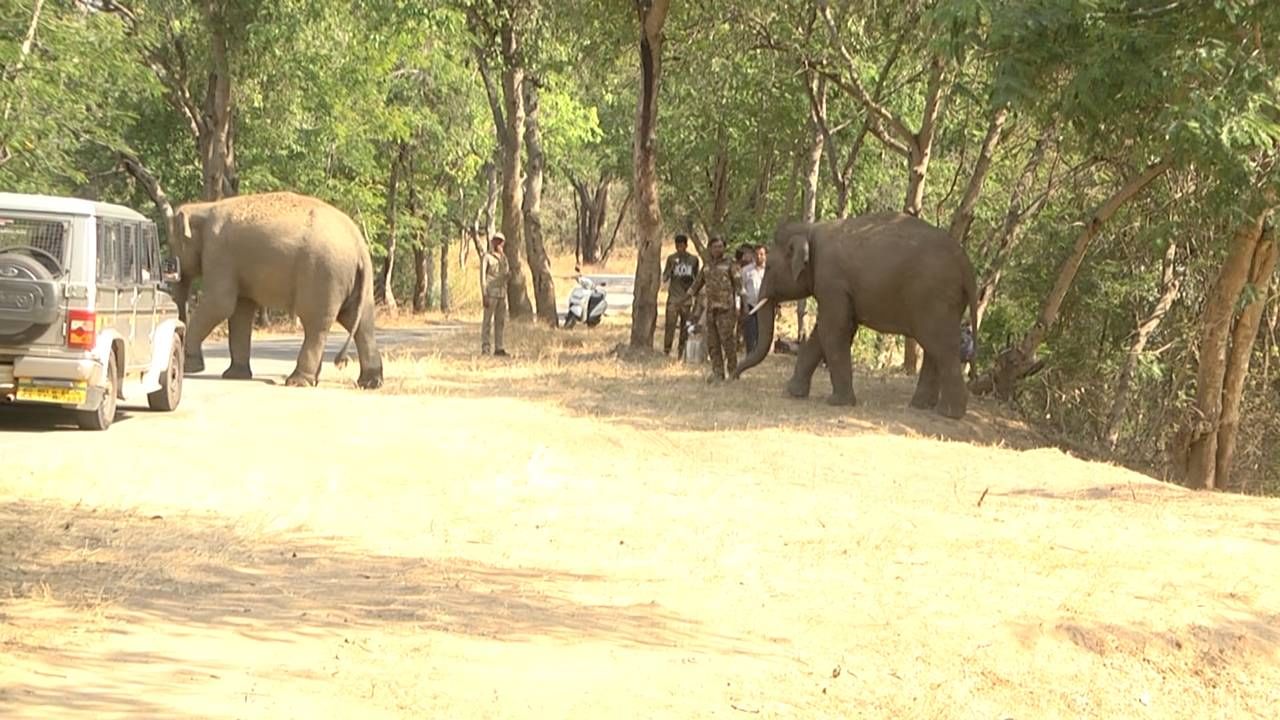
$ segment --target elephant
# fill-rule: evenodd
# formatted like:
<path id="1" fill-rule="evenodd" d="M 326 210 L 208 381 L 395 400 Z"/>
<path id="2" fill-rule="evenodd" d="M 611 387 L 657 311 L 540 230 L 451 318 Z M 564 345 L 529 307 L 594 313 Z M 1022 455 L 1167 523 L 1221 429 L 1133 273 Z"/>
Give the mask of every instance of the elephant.
<path id="1" fill-rule="evenodd" d="M 851 342 L 860 325 L 879 332 L 912 336 L 926 352 L 911 407 L 934 410 L 944 417 L 959 419 L 966 414 L 968 395 L 962 374 L 961 323 L 967 306 L 971 328 L 976 326 L 977 291 L 973 266 L 963 249 L 944 231 L 906 213 L 878 212 L 836 221 L 781 223 L 776 230 L 756 307 L 750 311 L 759 313 L 760 337 L 755 349 L 740 362 L 735 378 L 760 363 L 773 345 L 774 311 L 758 312 L 769 304 L 815 297 L 818 305 L 817 325 L 797 355 L 794 372 L 785 389 L 793 397 L 808 397 L 813 374 L 821 361 L 826 360 L 833 390 L 828 402 L 833 405 L 856 405 L 852 382 Z"/>
<path id="2" fill-rule="evenodd" d="M 301 321 L 305 336 L 294 370 L 285 383 L 290 386 L 316 386 L 328 331 L 335 319 L 349 332 L 348 340 L 354 338 L 361 367 L 358 387 L 374 390 L 383 384 L 382 360 L 375 341 L 375 313 L 372 256 L 359 228 L 346 213 L 319 199 L 290 192 L 274 192 L 183 204 L 172 215 L 170 235 L 172 249 L 180 264 L 181 276 L 174 293 L 180 307 L 185 307 L 192 280 L 202 277 L 203 293 L 187 331 L 185 367 L 188 374 L 205 369 L 200 345 L 214 328 L 227 319 L 231 364 L 222 376 L 229 379 L 250 379 L 250 335 L 258 305 L 290 311 Z"/>

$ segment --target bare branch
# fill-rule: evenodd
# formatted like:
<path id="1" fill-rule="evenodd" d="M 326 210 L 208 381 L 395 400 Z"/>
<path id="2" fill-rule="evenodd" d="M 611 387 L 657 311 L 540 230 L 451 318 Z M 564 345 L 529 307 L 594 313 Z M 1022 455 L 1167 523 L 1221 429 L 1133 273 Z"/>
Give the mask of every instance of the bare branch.
<path id="1" fill-rule="evenodd" d="M 897 138 L 905 142 L 912 142 L 915 136 L 902 119 L 874 99 L 862 84 L 858 76 L 857 64 L 852 54 L 841 38 L 828 4 L 825 0 L 818 0 L 818 10 L 828 29 L 832 42 L 839 50 L 849 69 L 848 79 L 829 73 L 824 73 L 843 90 L 863 104 L 870 112 L 878 118 L 879 123 L 886 125 Z M 884 139 L 878 131 L 876 136 Z"/>
<path id="2" fill-rule="evenodd" d="M 174 213 L 171 203 L 163 188 L 155 177 L 143 164 L 133 152 L 126 150 L 120 150 L 119 155 L 120 164 L 136 181 L 141 184 L 162 214 L 166 221 L 172 218 Z"/>

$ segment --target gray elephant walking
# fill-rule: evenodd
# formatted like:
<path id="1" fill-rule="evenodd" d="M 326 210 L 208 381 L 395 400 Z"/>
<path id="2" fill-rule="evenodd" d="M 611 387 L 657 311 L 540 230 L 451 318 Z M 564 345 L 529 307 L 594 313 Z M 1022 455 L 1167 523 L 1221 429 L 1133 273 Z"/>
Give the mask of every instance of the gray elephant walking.
<path id="1" fill-rule="evenodd" d="M 947 233 L 907 213 L 878 213 L 843 220 L 818 223 L 785 222 L 777 230 L 762 284 L 756 312 L 768 304 L 816 297 L 818 304 L 817 326 L 801 348 L 787 390 L 793 397 L 807 397 L 814 371 L 825 358 L 834 390 L 828 402 L 835 405 L 856 404 L 852 383 L 851 341 L 860 325 L 880 332 L 914 337 L 926 353 L 911 406 L 932 409 L 949 418 L 963 418 L 969 397 L 962 376 L 961 320 L 967 306 L 971 328 L 976 326 L 976 285 L 973 268 L 965 252 Z M 760 363 L 773 344 L 774 314 L 772 308 L 760 313 L 760 339 L 755 349 L 740 363 L 739 374 Z"/>
<path id="2" fill-rule="evenodd" d="M 370 252 L 358 227 L 344 212 L 316 198 L 287 192 L 279 192 L 235 197 L 213 202 L 187 203 L 176 210 L 170 230 L 170 244 L 181 263 L 182 277 L 175 294 L 181 307 L 185 305 L 193 278 L 202 277 L 203 295 L 190 324 L 186 340 L 186 370 L 193 373 L 204 370 L 201 343 L 218 324 L 228 319 L 231 363 L 223 378 L 250 379 L 250 339 L 254 316 L 259 306 L 289 311 L 300 319 L 306 335 L 294 370 L 287 380 L 289 386 L 313 386 L 317 383 L 326 337 L 335 318 L 354 338 L 361 368 L 358 386 L 373 389 L 383 383 L 382 361 L 375 341 L 374 271 Z"/>

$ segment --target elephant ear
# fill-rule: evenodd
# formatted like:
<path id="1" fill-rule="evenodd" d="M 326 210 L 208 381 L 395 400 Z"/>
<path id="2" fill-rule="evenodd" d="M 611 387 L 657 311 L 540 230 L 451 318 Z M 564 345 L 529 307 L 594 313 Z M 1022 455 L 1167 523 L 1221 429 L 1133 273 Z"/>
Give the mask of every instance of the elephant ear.
<path id="1" fill-rule="evenodd" d="M 810 243 L 808 234 L 797 234 L 792 237 L 790 246 L 791 254 L 790 263 L 794 281 L 799 284 L 809 263 L 810 253 Z"/>
<path id="2" fill-rule="evenodd" d="M 184 209 L 179 209 L 173 215 L 170 229 L 171 235 L 171 242 L 175 240 L 181 243 L 191 241 L 193 237 L 188 213 Z"/>

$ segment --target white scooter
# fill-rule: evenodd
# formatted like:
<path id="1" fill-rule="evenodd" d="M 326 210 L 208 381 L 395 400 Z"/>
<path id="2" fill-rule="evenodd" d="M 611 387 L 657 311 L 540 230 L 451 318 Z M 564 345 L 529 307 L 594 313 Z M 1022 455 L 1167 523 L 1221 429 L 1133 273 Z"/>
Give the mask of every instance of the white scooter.
<path id="1" fill-rule="evenodd" d="M 605 314 L 607 307 L 606 293 L 603 289 L 604 283 L 597 285 L 586 276 L 579 276 L 577 284 L 570 293 L 567 312 L 563 323 L 566 329 L 571 328 L 580 321 L 591 327 L 598 325 Z"/>

